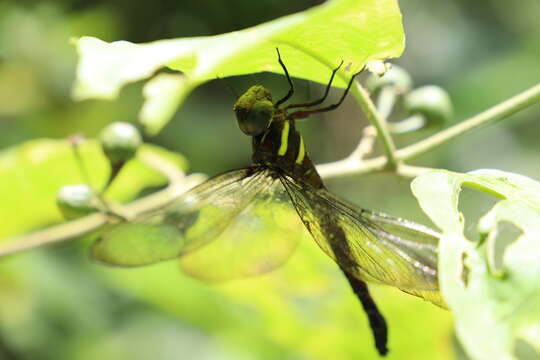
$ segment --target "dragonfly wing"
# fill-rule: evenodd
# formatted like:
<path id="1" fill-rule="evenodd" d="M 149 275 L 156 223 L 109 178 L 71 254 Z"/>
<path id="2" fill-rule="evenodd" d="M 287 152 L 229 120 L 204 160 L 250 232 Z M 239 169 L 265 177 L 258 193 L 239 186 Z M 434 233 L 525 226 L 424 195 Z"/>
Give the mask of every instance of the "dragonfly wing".
<path id="1" fill-rule="evenodd" d="M 122 266 L 139 266 L 179 257 L 182 269 L 190 276 L 207 281 L 222 281 L 261 274 L 270 271 L 284 263 L 297 246 L 299 240 L 306 232 L 286 191 L 276 175 L 270 170 L 254 167 L 226 173 L 211 179 L 186 193 L 156 214 L 139 222 L 122 224 L 112 229 L 92 246 L 92 257 L 103 263 Z M 129 231 L 133 226 L 139 231 L 130 235 Z"/>
<path id="2" fill-rule="evenodd" d="M 426 299 L 440 306 L 445 306 L 439 292 L 437 277 L 437 255 L 438 233 L 424 226 L 384 214 L 368 211 L 346 202 L 324 189 L 314 189 L 308 184 L 283 176 L 281 180 L 288 192 L 304 224 L 322 249 L 339 264 L 341 268 L 361 280 L 394 286 L 406 292 Z"/>
<path id="3" fill-rule="evenodd" d="M 90 258 L 95 261 L 102 264 L 116 266 L 129 267 L 145 265 L 151 264 L 176 257 L 180 253 L 183 246 L 183 240 L 180 235 L 173 226 L 142 222 L 127 222 L 111 226 L 104 230 L 99 238 L 91 245 L 89 253 Z"/>
<path id="4" fill-rule="evenodd" d="M 180 258 L 181 267 L 185 273 L 198 279 L 210 282 L 216 282 L 258 275 L 268 272 L 282 265 L 294 251 L 303 236 L 309 236 L 278 176 L 270 170 L 265 170 L 260 173 L 258 182 L 261 190 L 254 195 L 248 205 L 234 217 L 214 241 L 198 250 L 186 254 Z"/>
<path id="5" fill-rule="evenodd" d="M 268 179 L 255 168 L 248 168 L 229 172 L 219 175 L 188 191 L 168 205 L 158 211 L 140 218 L 132 222 L 115 225 L 105 231 L 101 237 L 92 246 L 90 250 L 90 256 L 95 260 L 102 263 L 119 266 L 141 266 L 175 258 L 183 254 L 194 250 L 214 240 L 227 226 L 230 221 L 248 205 L 255 195 L 263 189 Z"/>

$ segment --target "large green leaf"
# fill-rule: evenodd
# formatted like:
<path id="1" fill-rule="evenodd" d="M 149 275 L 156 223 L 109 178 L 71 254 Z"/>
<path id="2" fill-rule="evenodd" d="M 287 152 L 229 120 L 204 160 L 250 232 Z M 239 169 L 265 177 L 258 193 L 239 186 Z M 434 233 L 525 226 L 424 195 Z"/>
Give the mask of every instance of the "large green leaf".
<path id="1" fill-rule="evenodd" d="M 294 76 L 324 83 L 328 80 L 329 70 L 343 60 L 345 64 L 345 70 L 335 84 L 342 87 L 352 73 L 360 69 L 366 61 L 397 57 L 402 53 L 404 46 L 404 37 L 399 8 L 396 0 L 332 0 L 320 6 L 247 29 L 214 36 L 164 40 L 143 44 L 135 44 L 125 41 L 108 43 L 92 37 L 82 37 L 75 42 L 80 56 L 74 93 L 75 98 L 113 98 L 117 96 L 121 87 L 129 83 L 148 78 L 164 66 L 181 71 L 183 75 L 159 74 L 147 83 L 144 90 L 146 101 L 140 113 L 140 119 L 151 135 L 158 132 L 169 120 L 176 109 L 191 90 L 203 82 L 216 78 L 265 71 L 283 73 L 277 61 L 275 47 L 279 48 L 290 73 Z"/>
<path id="2" fill-rule="evenodd" d="M 520 175 L 494 170 L 481 170 L 465 174 L 437 171 L 421 176 L 413 181 L 412 189 L 423 209 L 440 228 L 443 232 L 439 250 L 439 270 L 442 293 L 454 314 L 458 336 L 470 356 L 475 359 L 516 359 L 526 352 L 540 354 L 540 259 L 540 183 Z M 462 186 L 470 187 L 502 199 L 478 222 L 478 231 L 482 240 L 480 244 L 468 240 L 463 233 L 465 220 L 458 209 L 459 195 Z M 507 239 L 498 236 L 500 223 L 510 223 L 522 232 L 513 242 L 503 248 L 500 244 Z M 502 265 L 497 269 L 495 258 L 497 254 L 502 256 Z"/>

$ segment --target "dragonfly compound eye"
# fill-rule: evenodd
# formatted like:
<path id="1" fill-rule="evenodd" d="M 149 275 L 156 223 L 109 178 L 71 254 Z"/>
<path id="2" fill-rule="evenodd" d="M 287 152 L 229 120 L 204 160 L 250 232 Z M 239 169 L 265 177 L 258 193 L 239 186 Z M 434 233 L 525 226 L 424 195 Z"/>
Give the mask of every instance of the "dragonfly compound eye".
<path id="1" fill-rule="evenodd" d="M 274 108 L 273 104 L 267 100 L 261 100 L 256 102 L 255 102 L 249 110 L 243 109 L 242 108 L 236 109 L 236 115 L 240 129 L 246 134 L 252 136 L 257 136 L 263 133 L 268 127 L 273 116 Z"/>

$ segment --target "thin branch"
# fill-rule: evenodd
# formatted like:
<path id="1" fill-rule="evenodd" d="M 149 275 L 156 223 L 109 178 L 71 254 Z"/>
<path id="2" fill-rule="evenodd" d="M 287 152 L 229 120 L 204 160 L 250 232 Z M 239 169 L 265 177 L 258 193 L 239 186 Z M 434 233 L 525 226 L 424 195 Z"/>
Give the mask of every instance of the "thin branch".
<path id="1" fill-rule="evenodd" d="M 126 214 L 130 217 L 135 217 L 141 214 L 163 206 L 169 203 L 182 193 L 204 180 L 204 176 L 200 174 L 192 174 L 187 176 L 175 165 L 157 156 L 145 153 L 142 153 L 139 157 L 142 161 L 168 178 L 169 184 L 166 188 L 162 190 L 140 199 L 132 202 L 128 205 L 121 207 L 122 215 Z M 102 213 L 95 213 L 82 218 L 67 222 L 5 241 L 0 248 L 0 257 L 47 245 L 74 239 L 94 231 L 107 223 L 110 219 L 109 215 Z"/>
<path id="2" fill-rule="evenodd" d="M 373 126 L 368 126 L 363 129 L 362 133 L 362 137 L 359 142 L 357 148 L 351 153 L 349 157 L 353 158 L 362 159 L 366 158 L 370 154 L 372 153 L 375 142 L 377 138 L 377 132 Z"/>
<path id="3" fill-rule="evenodd" d="M 396 155 L 399 160 L 408 160 L 414 158 L 442 145 L 456 138 L 480 127 L 509 116 L 540 101 L 540 83 L 527 90 L 499 104 L 494 106 L 483 112 L 473 117 L 461 122 L 430 137 L 414 144 L 399 150 Z"/>
<path id="4" fill-rule="evenodd" d="M 382 101 L 382 112 L 377 109 L 371 100 L 367 91 L 356 81 L 351 90 L 351 91 L 366 114 L 372 125 L 365 128 L 362 136 L 355 150 L 348 156 L 341 160 L 324 164 L 317 165 L 317 170 L 323 178 L 327 178 L 372 172 L 381 171 L 385 169 L 392 169 L 397 170 L 400 165 L 395 155 L 395 146 L 386 126 L 386 119 L 382 114 L 390 114 L 393 101 Z M 387 155 L 369 160 L 363 160 L 367 155 L 371 153 L 376 139 L 377 138 L 381 139 Z M 393 158 L 395 161 L 388 161 Z"/>
<path id="5" fill-rule="evenodd" d="M 355 171 L 360 166 L 368 172 L 383 169 L 378 166 L 385 166 L 384 162 L 369 164 L 369 159 L 367 162 L 363 159 L 372 152 L 375 141 L 377 138 L 377 132 L 373 126 L 366 126 L 363 131 L 361 138 L 355 150 L 347 157 L 341 160 L 324 164 L 317 165 L 317 170 L 322 177 L 325 178 L 338 176 L 349 169 Z"/>
<path id="6" fill-rule="evenodd" d="M 406 147 L 395 152 L 395 157 L 398 162 L 409 160 L 434 149 L 454 139 L 480 127 L 484 126 L 509 116 L 534 104 L 540 101 L 540 83 L 501 103 L 496 105 L 477 115 L 463 121 L 428 138 Z M 323 178 L 332 178 L 342 176 L 354 175 L 386 170 L 388 169 L 388 160 L 386 156 L 379 156 L 368 160 L 354 159 L 348 157 L 342 160 L 320 165 L 317 168 Z M 396 171 L 399 175 L 408 176 L 416 176 L 418 170 L 424 168 L 412 167 L 398 163 Z"/>
<path id="7" fill-rule="evenodd" d="M 414 178 L 421 175 L 434 170 L 433 168 L 417 166 L 413 166 L 405 164 L 400 164 L 397 169 L 396 172 L 397 175 L 402 177 L 409 178 Z"/>
<path id="8" fill-rule="evenodd" d="M 8 240 L 4 243 L 0 249 L 0 257 L 14 254 L 46 245 L 57 243 L 82 236 L 91 232 L 106 224 L 108 220 L 108 216 L 103 213 L 96 213 L 82 218 L 47 228 L 25 235 Z"/>
<path id="9" fill-rule="evenodd" d="M 377 97 L 376 103 L 376 107 L 377 111 L 382 119 L 385 119 L 385 126 L 387 126 L 386 121 L 389 117 L 392 112 L 398 96 L 396 89 L 392 86 L 383 86 L 379 93 Z"/>
<path id="10" fill-rule="evenodd" d="M 396 167 L 399 161 L 395 154 L 395 146 L 386 125 L 386 120 L 379 112 L 371 100 L 369 94 L 357 80 L 351 88 L 351 92 L 355 98 L 371 123 L 377 131 L 378 136 L 382 143 L 387 160 L 385 166 L 391 168 Z"/>
<path id="11" fill-rule="evenodd" d="M 348 158 L 325 164 L 316 165 L 317 170 L 322 178 L 325 179 L 348 176 L 366 174 L 366 173 L 379 172 L 387 169 L 387 160 L 385 156 L 381 156 L 367 160 Z"/>

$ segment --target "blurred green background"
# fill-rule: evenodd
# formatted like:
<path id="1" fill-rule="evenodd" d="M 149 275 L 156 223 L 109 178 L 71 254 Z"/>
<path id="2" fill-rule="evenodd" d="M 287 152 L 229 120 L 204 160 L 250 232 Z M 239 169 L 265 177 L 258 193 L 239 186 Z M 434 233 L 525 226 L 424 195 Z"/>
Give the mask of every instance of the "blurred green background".
<path id="1" fill-rule="evenodd" d="M 285 267 L 269 275 L 218 286 L 203 285 L 182 275 L 174 262 L 133 270 L 103 268 L 86 260 L 87 240 L 64 244 L 0 260 L 0 359 L 52 359 L 371 359 L 377 358 L 365 317 L 335 266 L 307 239 Z M 56 189 L 78 176 L 60 167 L 53 169 L 36 159 L 50 143 L 27 143 L 23 148 L 17 145 L 33 139 L 62 138 L 77 132 L 92 138 L 111 121 L 135 121 L 141 102 L 141 83 L 128 86 L 117 101 L 97 101 L 71 102 L 70 93 L 77 58 L 69 39 L 75 36 L 92 35 L 108 41 L 122 39 L 137 42 L 176 37 L 212 35 L 244 28 L 316 5 L 322 1 L 295 0 L 161 1 L 120 0 L 110 1 L 75 0 L 53 1 L 0 0 L 0 147 L 0 181 L 3 197 L 0 212 L 4 236 L 19 234 L 61 219 L 57 213 L 50 214 Z M 455 104 L 455 123 L 538 83 L 540 52 L 540 4 L 537 0 L 431 1 L 410 0 L 401 3 L 407 40 L 406 53 L 396 62 L 411 72 L 416 85 L 432 83 L 447 88 Z M 151 141 L 185 156 L 191 170 L 211 175 L 249 164 L 250 140 L 237 129 L 232 111 L 233 97 L 222 82 L 214 81 L 197 88 L 164 131 Z M 539 108 L 535 106 L 508 119 L 457 140 L 415 161 L 419 164 L 458 171 L 492 167 L 540 179 Z M 373 291 L 390 326 L 390 359 L 451 359 L 461 356 L 454 344 L 450 313 L 393 289 L 373 286 Z M 329 189 L 361 205 L 427 223 L 409 192 L 409 181 L 386 173 L 328 181 Z M 318 163 L 338 159 L 351 152 L 362 132 L 360 109 L 350 100 L 339 110 L 300 124 L 312 159 Z M 255 82 L 263 84 L 276 93 L 285 93 L 287 86 L 283 78 L 272 74 L 258 74 L 226 80 L 239 93 Z M 12 174 L 30 157 L 41 170 L 32 174 L 47 179 L 47 197 L 33 187 Z M 487 209 L 492 200 L 466 191 L 462 211 L 475 215 Z M 315 97 L 321 87 L 298 80 L 297 100 Z M 395 139 L 402 146 L 436 131 L 429 129 Z"/>

